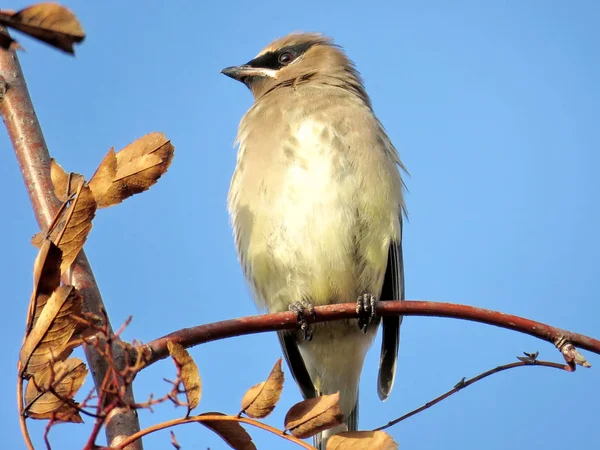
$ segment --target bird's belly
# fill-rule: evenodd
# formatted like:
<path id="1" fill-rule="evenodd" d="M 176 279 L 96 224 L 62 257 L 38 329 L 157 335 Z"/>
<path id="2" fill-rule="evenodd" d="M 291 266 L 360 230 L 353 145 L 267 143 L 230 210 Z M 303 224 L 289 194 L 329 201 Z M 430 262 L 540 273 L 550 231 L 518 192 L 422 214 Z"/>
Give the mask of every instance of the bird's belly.
<path id="1" fill-rule="evenodd" d="M 393 233 L 392 218 L 398 207 L 389 189 L 387 165 L 372 162 L 367 168 L 363 165 L 368 157 L 376 159 L 377 153 L 368 154 L 361 159 L 348 149 L 347 138 L 316 119 L 309 118 L 300 121 L 287 138 L 279 140 L 280 148 L 269 155 L 269 164 L 263 164 L 261 158 L 250 158 L 250 149 L 241 144 L 241 169 L 232 188 L 233 192 L 230 208 L 236 230 L 236 241 L 246 276 L 253 287 L 257 303 L 271 311 L 286 311 L 291 303 L 307 299 L 315 305 L 355 301 L 358 295 L 367 292 L 379 295 L 383 281 L 390 239 Z"/>
<path id="2" fill-rule="evenodd" d="M 360 231 L 357 221 L 357 196 L 355 190 L 359 184 L 353 173 L 345 173 L 343 177 L 336 177 L 331 162 L 327 160 L 313 161 L 309 167 L 291 167 L 280 186 L 267 187 L 274 189 L 254 211 L 252 232 L 249 238 L 247 255 L 251 281 L 255 287 L 257 301 L 271 311 L 286 311 L 291 304 L 300 300 L 309 300 L 314 306 L 355 301 L 358 295 L 368 291 L 378 296 L 381 286 L 387 257 L 383 244 L 379 252 L 379 264 L 364 264 L 357 241 Z"/>
<path id="3" fill-rule="evenodd" d="M 337 302 L 351 301 L 350 296 L 355 298 L 356 285 L 354 280 L 355 266 L 352 254 L 352 232 L 350 224 L 344 222 L 342 217 L 345 213 L 344 208 L 331 202 L 321 200 L 310 206 L 305 199 L 287 207 L 276 207 L 277 214 L 270 214 L 262 218 L 256 216 L 256 227 L 259 235 L 258 239 L 252 238 L 251 244 L 254 248 L 250 250 L 252 277 L 256 283 L 265 286 L 261 295 L 270 311 L 279 311 L 286 310 L 290 304 L 303 299 L 309 300 L 315 305 Z"/>

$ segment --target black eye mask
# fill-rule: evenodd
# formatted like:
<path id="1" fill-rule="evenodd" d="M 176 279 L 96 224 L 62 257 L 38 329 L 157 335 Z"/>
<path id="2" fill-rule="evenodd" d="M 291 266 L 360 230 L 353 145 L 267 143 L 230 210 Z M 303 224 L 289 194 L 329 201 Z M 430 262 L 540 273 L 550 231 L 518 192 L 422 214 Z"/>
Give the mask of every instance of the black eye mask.
<path id="1" fill-rule="evenodd" d="M 282 64 L 279 59 L 280 56 L 285 53 L 291 53 L 294 57 L 296 59 L 307 51 L 311 47 L 316 43 L 314 41 L 290 46 L 282 48 L 274 52 L 268 52 L 248 62 L 246 65 L 256 68 L 261 68 L 277 70 L 288 64 Z"/>

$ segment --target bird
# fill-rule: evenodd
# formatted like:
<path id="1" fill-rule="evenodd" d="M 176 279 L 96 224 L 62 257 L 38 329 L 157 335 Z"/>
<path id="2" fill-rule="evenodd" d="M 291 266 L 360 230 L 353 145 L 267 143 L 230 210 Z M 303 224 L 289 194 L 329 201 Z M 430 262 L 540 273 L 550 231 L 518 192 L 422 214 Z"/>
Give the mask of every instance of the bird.
<path id="1" fill-rule="evenodd" d="M 404 270 L 402 246 L 402 231 L 406 210 L 404 199 L 405 185 L 402 176 L 406 171 L 382 124 L 376 116 L 359 72 L 340 46 L 321 33 L 292 33 L 271 43 L 246 64 L 224 68 L 221 73 L 246 85 L 254 96 L 254 102 L 241 120 L 234 146 L 238 147 L 236 166 L 231 181 L 227 202 L 238 258 L 258 308 L 272 312 L 295 311 L 300 327 L 296 330 L 278 331 L 278 337 L 288 366 L 305 399 L 339 392 L 343 423 L 314 436 L 315 448 L 324 449 L 329 436 L 344 431 L 356 431 L 358 426 L 358 386 L 366 354 L 376 335 L 378 323 L 382 321 L 382 339 L 377 388 L 380 399 L 386 400 L 394 386 L 402 317 L 375 317 L 377 300 L 404 300 Z M 307 325 L 306 319 L 316 306 L 350 302 L 357 301 L 358 318 Z"/>

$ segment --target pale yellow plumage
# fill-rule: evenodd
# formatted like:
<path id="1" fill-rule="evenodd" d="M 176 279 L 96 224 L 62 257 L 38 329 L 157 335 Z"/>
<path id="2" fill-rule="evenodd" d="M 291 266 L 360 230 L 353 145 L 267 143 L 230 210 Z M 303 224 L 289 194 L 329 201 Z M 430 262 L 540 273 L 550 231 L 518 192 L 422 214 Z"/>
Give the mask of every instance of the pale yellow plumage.
<path id="1" fill-rule="evenodd" d="M 315 35 L 292 35 L 272 44 L 259 54 L 269 57 L 280 49 L 315 42 L 287 67 L 274 69 L 266 58 L 258 60 L 264 67 L 247 69 L 253 78 L 236 77 L 249 85 L 255 95 L 255 103 L 241 121 L 237 141 L 239 145 L 238 159 L 230 190 L 228 202 L 237 247 L 246 277 L 253 289 L 257 303 L 272 312 L 286 311 L 292 303 L 304 299 L 316 306 L 354 301 L 362 293 L 381 295 L 390 247 L 401 242 L 401 217 L 404 206 L 397 154 L 372 110 L 357 73 L 340 49 L 331 45 L 329 40 Z M 303 341 L 298 334 L 297 344 L 305 366 L 317 392 L 327 394 L 341 391 L 341 410 L 347 418 L 356 404 L 359 379 L 365 355 L 375 335 L 376 327 L 372 326 L 365 335 L 354 320 L 321 324 L 316 327 L 312 341 Z"/>

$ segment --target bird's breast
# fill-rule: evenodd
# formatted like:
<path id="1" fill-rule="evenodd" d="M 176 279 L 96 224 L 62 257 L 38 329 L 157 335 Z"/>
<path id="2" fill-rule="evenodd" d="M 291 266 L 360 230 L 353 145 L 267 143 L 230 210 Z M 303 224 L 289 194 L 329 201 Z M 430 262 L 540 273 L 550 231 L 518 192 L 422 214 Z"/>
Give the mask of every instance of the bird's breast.
<path id="1" fill-rule="evenodd" d="M 255 291 L 257 301 L 272 311 L 286 310 L 289 304 L 304 298 L 316 305 L 352 301 L 365 290 L 379 295 L 384 273 L 390 236 L 390 207 L 384 215 L 377 214 L 366 223 L 363 216 L 368 213 L 368 195 L 373 194 L 372 187 L 365 189 L 365 178 L 372 176 L 356 165 L 356 155 L 349 151 L 347 140 L 328 124 L 310 117 L 287 127 L 276 139 L 262 141 L 263 145 L 273 145 L 269 150 L 254 146 L 260 143 L 252 139 L 240 142 L 240 155 L 230 193 L 230 210 L 235 231 L 238 250 L 244 271 Z M 390 195 L 380 195 L 382 201 Z"/>
<path id="2" fill-rule="evenodd" d="M 267 193 L 277 197 L 286 207 L 290 202 L 296 203 L 299 211 L 304 212 L 314 211 L 327 204 L 334 205 L 344 193 L 344 187 L 340 181 L 343 175 L 351 175 L 345 162 L 346 157 L 341 146 L 337 146 L 329 136 L 332 132 L 327 126 L 313 120 L 305 120 L 298 125 L 288 140 L 284 142 L 283 148 L 279 155 L 278 162 L 284 176 L 280 178 L 273 177 L 274 184 L 268 188 L 273 190 Z"/>

